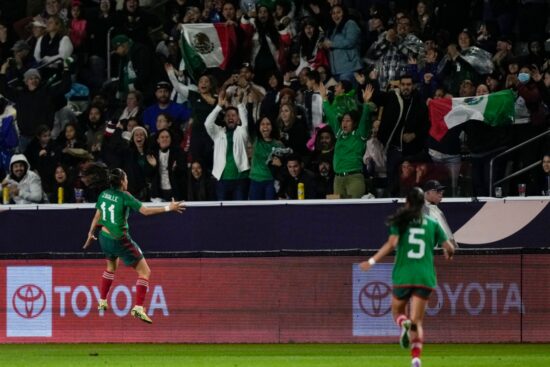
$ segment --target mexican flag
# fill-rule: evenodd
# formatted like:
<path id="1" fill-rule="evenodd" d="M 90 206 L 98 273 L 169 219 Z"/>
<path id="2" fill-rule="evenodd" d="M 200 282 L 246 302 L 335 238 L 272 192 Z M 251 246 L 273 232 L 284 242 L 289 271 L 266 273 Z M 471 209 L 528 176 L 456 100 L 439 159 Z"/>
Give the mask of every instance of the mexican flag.
<path id="1" fill-rule="evenodd" d="M 514 123 L 514 111 L 515 96 L 512 90 L 507 89 L 487 95 L 461 98 L 450 98 L 432 99 L 429 103 L 429 113 L 431 122 L 430 135 L 435 139 L 439 141 L 442 139 L 449 129 L 471 120 L 480 120 L 492 126 L 497 126 Z"/>
<path id="2" fill-rule="evenodd" d="M 184 24 L 182 28 L 182 35 L 180 43 L 185 68 L 193 79 L 197 80 L 208 68 L 218 67 L 224 70 L 227 65 L 229 59 L 236 49 L 237 45 L 235 30 L 233 26 L 229 26 L 222 23 L 211 24 L 207 23 L 199 23 L 197 24 Z"/>

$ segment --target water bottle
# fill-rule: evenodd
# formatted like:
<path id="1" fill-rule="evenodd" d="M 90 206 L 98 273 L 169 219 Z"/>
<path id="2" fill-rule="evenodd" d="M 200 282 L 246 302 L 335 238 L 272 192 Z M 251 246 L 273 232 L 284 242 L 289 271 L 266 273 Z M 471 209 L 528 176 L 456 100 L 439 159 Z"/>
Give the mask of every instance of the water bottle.
<path id="1" fill-rule="evenodd" d="M 58 199 L 57 201 L 59 205 L 64 203 L 64 188 L 62 187 L 58 187 L 57 193 Z"/>
<path id="2" fill-rule="evenodd" d="M 300 200 L 304 200 L 305 198 L 305 192 L 304 183 L 300 182 L 299 184 L 298 182 L 297 195 L 298 199 Z"/>
<path id="3" fill-rule="evenodd" d="M 4 205 L 8 205 L 10 202 L 10 198 L 9 189 L 8 185 L 4 185 L 2 188 L 2 201 Z"/>

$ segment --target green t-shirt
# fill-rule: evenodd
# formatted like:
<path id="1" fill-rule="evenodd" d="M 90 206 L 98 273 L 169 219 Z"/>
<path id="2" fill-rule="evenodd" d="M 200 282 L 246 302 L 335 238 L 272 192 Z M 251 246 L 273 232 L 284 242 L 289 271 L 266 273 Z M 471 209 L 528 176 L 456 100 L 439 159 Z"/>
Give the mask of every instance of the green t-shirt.
<path id="1" fill-rule="evenodd" d="M 390 226 L 390 234 L 399 236 L 399 240 L 396 251 L 396 256 L 392 274 L 392 281 L 394 286 L 407 286 L 424 287 L 434 289 L 437 285 L 436 274 L 434 264 L 434 251 L 435 246 L 444 242 L 448 239 L 442 228 L 436 220 L 431 217 L 424 215 L 421 223 L 415 222 L 411 223 L 404 233 L 400 235 L 396 226 Z"/>
<path id="2" fill-rule="evenodd" d="M 234 142 L 233 139 L 234 134 L 234 130 L 226 132 L 227 140 L 226 164 L 222 173 L 221 180 L 234 180 L 247 178 L 249 171 L 239 172 L 236 164 L 233 152 L 233 146 Z"/>
<path id="3" fill-rule="evenodd" d="M 99 224 L 107 228 L 112 238 L 119 239 L 128 234 L 129 229 L 127 220 L 130 208 L 138 212 L 142 205 L 142 203 L 127 192 L 113 189 L 107 189 L 100 194 L 95 207 L 101 212 Z"/>
<path id="4" fill-rule="evenodd" d="M 252 158 L 250 174 L 250 179 L 259 182 L 273 180 L 273 176 L 266 162 L 267 159 L 274 148 L 279 147 L 283 147 L 283 144 L 281 142 L 274 140 L 268 141 L 258 138 L 254 144 L 253 154 Z"/>

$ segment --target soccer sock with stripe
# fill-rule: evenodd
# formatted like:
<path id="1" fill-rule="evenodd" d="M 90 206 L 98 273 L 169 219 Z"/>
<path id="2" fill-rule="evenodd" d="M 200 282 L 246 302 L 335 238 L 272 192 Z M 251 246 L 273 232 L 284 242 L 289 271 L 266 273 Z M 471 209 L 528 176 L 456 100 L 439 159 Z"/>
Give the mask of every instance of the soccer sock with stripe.
<path id="1" fill-rule="evenodd" d="M 411 347 L 411 354 L 412 358 L 420 358 L 423 346 L 423 344 L 422 339 L 418 338 L 416 338 L 412 340 Z"/>
<path id="2" fill-rule="evenodd" d="M 144 300 L 148 289 L 149 283 L 147 279 L 143 278 L 140 277 L 136 282 L 136 306 L 143 306 Z"/>
<path id="3" fill-rule="evenodd" d="M 401 314 L 396 317 L 395 322 L 399 327 L 402 327 L 402 323 L 407 320 L 408 320 L 407 316 L 405 314 Z"/>
<path id="4" fill-rule="evenodd" d="M 100 293 L 100 298 L 104 300 L 107 299 L 107 296 L 111 286 L 114 280 L 114 273 L 106 270 L 103 273 L 101 282 Z"/>

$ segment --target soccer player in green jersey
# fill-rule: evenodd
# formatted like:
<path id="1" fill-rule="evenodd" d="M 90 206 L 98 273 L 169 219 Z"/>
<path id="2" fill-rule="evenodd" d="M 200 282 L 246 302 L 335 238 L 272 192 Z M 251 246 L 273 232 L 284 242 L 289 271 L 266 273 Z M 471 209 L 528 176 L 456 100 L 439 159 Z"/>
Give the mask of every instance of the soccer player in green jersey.
<path id="1" fill-rule="evenodd" d="M 124 171 L 118 168 L 110 171 L 96 166 L 94 170 L 97 175 L 94 179 L 96 187 L 110 187 L 101 192 L 96 204 L 96 212 L 91 224 L 86 243 L 83 248 L 89 247 L 93 241 L 97 239 L 94 233 L 97 227 L 101 227 L 98 237 L 101 248 L 106 257 L 107 263 L 106 269 L 103 273 L 100 291 L 99 310 L 108 310 L 107 295 L 114 279 L 114 274 L 118 266 L 119 258 L 128 266 L 132 266 L 138 274 L 136 285 L 136 302 L 131 311 L 131 315 L 148 323 L 153 323 L 144 310 L 143 304 L 148 287 L 151 271 L 140 248 L 130 237 L 127 218 L 131 209 L 145 215 L 151 215 L 169 212 L 176 212 L 181 213 L 185 208 L 184 203 L 174 201 L 163 207 L 151 208 L 145 207 L 127 191 L 128 179 Z"/>
<path id="2" fill-rule="evenodd" d="M 392 305 L 392 314 L 395 321 L 402 331 L 399 344 L 404 348 L 411 346 L 412 367 L 421 367 L 420 357 L 423 344 L 423 329 L 422 324 L 426 307 L 431 293 L 437 285 L 436 274 L 434 266 L 434 249 L 436 245 L 441 244 L 446 258 L 451 260 L 454 253 L 454 247 L 437 221 L 429 216 L 423 214 L 424 194 L 422 189 L 414 187 L 407 196 L 405 206 L 399 209 L 394 215 L 389 218 L 390 232 L 388 239 L 375 255 L 368 260 L 360 263 L 360 267 L 363 271 L 367 271 L 385 256 L 396 250 L 396 255 L 392 275 L 393 290 Z M 406 316 L 406 306 L 410 299 L 410 316 Z"/>

